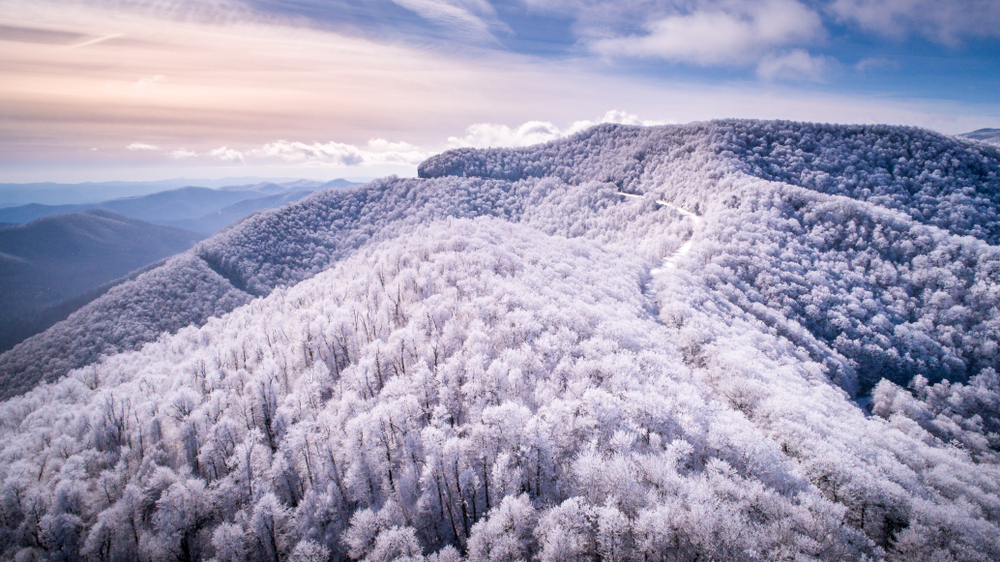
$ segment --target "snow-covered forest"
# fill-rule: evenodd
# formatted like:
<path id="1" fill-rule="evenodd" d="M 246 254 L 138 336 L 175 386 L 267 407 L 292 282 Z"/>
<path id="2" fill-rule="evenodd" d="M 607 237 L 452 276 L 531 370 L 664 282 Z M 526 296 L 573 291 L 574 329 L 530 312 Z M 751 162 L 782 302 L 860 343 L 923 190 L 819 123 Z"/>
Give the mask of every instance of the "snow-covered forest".
<path id="1" fill-rule="evenodd" d="M 418 179 L 389 178 L 346 190 L 325 191 L 283 208 L 256 214 L 126 284 L 0 357 L 6 400 L 0 408 L 0 558 L 21 560 L 412 561 L 996 560 L 1000 558 L 1000 155 L 997 147 L 910 128 L 725 121 L 665 127 L 599 126 L 562 141 L 523 149 L 454 150 L 424 162 Z"/>

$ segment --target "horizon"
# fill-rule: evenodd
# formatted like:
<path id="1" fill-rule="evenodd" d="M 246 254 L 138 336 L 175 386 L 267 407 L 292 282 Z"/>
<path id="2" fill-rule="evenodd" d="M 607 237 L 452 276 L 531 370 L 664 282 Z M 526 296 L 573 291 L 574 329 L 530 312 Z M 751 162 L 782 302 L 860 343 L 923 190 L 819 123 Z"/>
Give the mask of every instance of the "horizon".
<path id="1" fill-rule="evenodd" d="M 385 0 L 328 5 L 312 0 L 291 4 L 274 0 L 60 3 L 11 0 L 0 17 L 0 106 L 5 107 L 0 133 L 0 183 L 151 181 L 180 177 L 213 178 L 232 176 L 309 178 L 414 176 L 418 162 L 452 147 L 526 146 L 560 138 L 597 123 L 677 124 L 728 118 L 916 126 L 951 135 L 1000 126 L 1000 5 L 969 0 L 944 4 L 884 0 L 632 2 L 624 5 L 598 0 L 490 2 L 483 0 Z"/>
<path id="2" fill-rule="evenodd" d="M 224 176 L 209 178 L 192 178 L 181 176 L 146 180 L 111 180 L 101 181 L 87 180 L 70 183 L 51 181 L 29 182 L 0 182 L 0 186 L 21 186 L 44 185 L 71 186 L 86 185 L 117 184 L 168 184 L 184 182 L 196 182 L 214 185 L 199 185 L 194 183 L 182 185 L 181 187 L 206 187 L 214 189 L 221 187 L 230 187 L 250 184 L 238 182 L 248 182 L 255 183 L 270 182 L 279 184 L 300 181 L 313 181 L 327 183 L 332 181 L 343 180 L 358 183 L 366 183 L 379 178 L 373 177 L 331 177 L 327 178 L 313 177 L 271 177 L 249 176 Z"/>

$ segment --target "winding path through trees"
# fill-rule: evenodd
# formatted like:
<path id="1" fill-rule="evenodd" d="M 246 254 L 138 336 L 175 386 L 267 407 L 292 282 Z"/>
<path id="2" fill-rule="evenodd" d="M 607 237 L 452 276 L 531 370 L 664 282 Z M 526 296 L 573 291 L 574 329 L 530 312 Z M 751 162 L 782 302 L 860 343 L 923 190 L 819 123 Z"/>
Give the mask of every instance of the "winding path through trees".
<path id="1" fill-rule="evenodd" d="M 671 255 L 664 257 L 659 265 L 649 272 L 654 275 L 664 270 L 676 267 L 676 263 L 677 259 L 689 253 L 694 243 L 694 236 L 695 232 L 701 225 L 704 218 L 678 206 L 666 200 L 656 200 L 657 204 L 671 208 L 683 216 L 691 219 L 694 224 L 691 236 L 676 250 Z M 643 199 L 642 195 L 623 193 L 619 192 L 619 194 L 627 198 Z"/>

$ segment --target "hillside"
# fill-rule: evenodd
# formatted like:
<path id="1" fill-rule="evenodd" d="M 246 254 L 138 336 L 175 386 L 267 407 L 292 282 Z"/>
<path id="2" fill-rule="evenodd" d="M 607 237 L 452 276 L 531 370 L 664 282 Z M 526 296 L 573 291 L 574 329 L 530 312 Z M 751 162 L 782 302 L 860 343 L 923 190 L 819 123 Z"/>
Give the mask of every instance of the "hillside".
<path id="1" fill-rule="evenodd" d="M 229 177 L 218 179 L 199 179 L 177 178 L 167 180 L 138 182 L 111 181 L 107 182 L 89 182 L 70 184 L 46 182 L 42 183 L 0 183 L 0 209 L 31 204 L 62 205 L 91 204 L 98 201 L 121 198 L 132 198 L 190 186 L 196 186 L 215 189 L 235 188 L 242 191 L 253 185 L 274 182 L 302 189 L 313 186 L 321 182 L 289 178 L 273 178 L 269 180 L 256 177 Z"/>
<path id="2" fill-rule="evenodd" d="M 986 142 L 991 144 L 1000 145 L 1000 129 L 985 128 L 970 132 L 958 135 L 958 137 L 963 138 Z"/>
<path id="3" fill-rule="evenodd" d="M 139 268 L 188 249 L 203 237 L 193 232 L 158 226 L 103 211 L 92 210 L 79 213 L 51 216 L 21 225 L 13 225 L 0 228 L 0 312 L 0 349 L 5 351 L 27 337 L 66 317 L 74 308 L 66 309 L 67 303 L 76 301 L 94 290 Z M 74 304 L 78 309 L 85 301 Z M 99 295 L 89 295 L 89 301 Z"/>
<path id="4" fill-rule="evenodd" d="M 249 189 L 218 190 L 200 187 L 185 187 L 137 197 L 123 198 L 101 202 L 73 205 L 50 205 L 34 204 L 0 209 L 0 220 L 13 223 L 22 223 L 48 216 L 81 212 L 90 209 L 97 209 L 157 224 L 187 228 L 179 224 L 186 220 L 197 227 L 196 231 L 205 232 L 204 228 L 208 223 L 203 224 L 198 220 L 207 215 L 219 214 L 236 220 L 255 210 L 277 206 L 303 196 L 310 191 L 304 190 L 291 191 L 275 184 L 261 184 L 262 191 L 258 191 L 255 186 L 241 186 Z M 242 207 L 233 207 L 244 202 L 248 211 L 242 215 L 235 214 Z M 223 228 L 228 222 L 206 232 L 211 233 Z M 269 186 L 277 188 L 275 193 Z"/>
<path id="5" fill-rule="evenodd" d="M 261 211 L 112 290 L 53 327 L 0 356 L 6 401 L 0 406 L 1 556 L 107 560 L 778 560 L 995 560 L 1000 558 L 1000 199 L 1000 150 L 913 128 L 735 121 L 661 127 L 602 125 L 561 141 L 521 149 L 453 150 L 423 162 L 417 179 L 390 178 L 347 189 L 321 191 L 278 209 Z"/>
<path id="6" fill-rule="evenodd" d="M 259 210 L 276 208 L 298 200 L 312 193 L 312 191 L 302 190 L 286 190 L 282 188 L 278 193 L 254 198 L 246 199 L 194 218 L 158 221 L 158 223 L 207 234 L 212 234 L 237 221 Z"/>
<path id="7" fill-rule="evenodd" d="M 299 199 L 318 189 L 358 185 L 343 178 L 324 183 L 308 180 L 299 180 L 278 184 L 269 181 L 253 184 L 224 186 L 216 189 L 193 186 L 188 186 L 139 196 L 125 197 L 93 203 L 54 205 L 31 203 L 25 205 L 0 208 L 0 223 L 25 223 L 39 218 L 60 214 L 78 213 L 90 209 L 98 209 L 165 226 L 170 226 L 207 234 L 215 233 L 231 223 L 261 209 L 277 207 Z M 45 198 L 45 189 L 38 196 Z"/>

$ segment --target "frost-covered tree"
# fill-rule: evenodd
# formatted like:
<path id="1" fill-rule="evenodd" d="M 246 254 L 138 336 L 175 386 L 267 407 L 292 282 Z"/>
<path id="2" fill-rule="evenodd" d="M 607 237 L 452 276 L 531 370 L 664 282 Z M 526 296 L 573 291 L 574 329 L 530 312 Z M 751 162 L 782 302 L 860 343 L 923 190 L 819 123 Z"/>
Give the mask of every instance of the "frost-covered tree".
<path id="1" fill-rule="evenodd" d="M 601 126 L 564 141 L 524 149 L 450 152 L 424 163 L 421 179 L 390 179 L 340 192 L 319 193 L 295 205 L 253 216 L 176 261 L 204 281 L 185 285 L 173 269 L 163 269 L 118 296 L 92 334 L 110 343 L 99 361 L 82 356 L 83 342 L 40 354 L 42 366 L 65 362 L 49 379 L 0 404 L 0 558 L 136 560 L 723 560 L 994 560 L 1000 558 L 997 369 L 998 255 L 988 222 L 997 165 L 996 151 L 912 129 L 718 121 L 663 129 Z M 152 310 L 184 310 L 183 303 L 206 302 L 183 320 L 122 343 L 115 331 Z M 985 210 L 978 227 L 920 206 L 935 198 Z M 903 193 L 924 179 L 908 167 L 920 157 L 929 187 L 913 207 Z M 88 325 L 83 310 L 64 336 Z M 0 361 L 25 361 L 25 347 Z"/>

